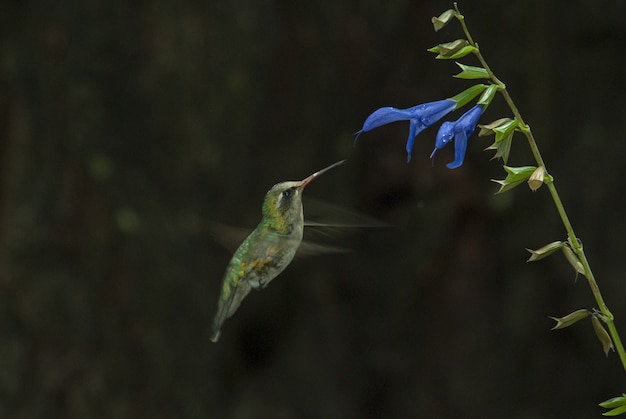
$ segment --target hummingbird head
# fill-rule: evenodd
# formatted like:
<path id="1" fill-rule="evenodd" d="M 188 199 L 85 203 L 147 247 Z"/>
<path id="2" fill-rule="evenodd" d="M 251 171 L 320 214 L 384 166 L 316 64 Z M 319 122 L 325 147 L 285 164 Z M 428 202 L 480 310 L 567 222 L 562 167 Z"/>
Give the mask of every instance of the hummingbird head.
<path id="1" fill-rule="evenodd" d="M 277 230 L 286 233 L 291 231 L 293 223 L 302 220 L 303 223 L 302 194 L 305 185 L 298 181 L 288 181 L 274 185 L 266 194 L 263 206 L 263 217 L 267 220 L 272 220 L 272 226 Z"/>
<path id="2" fill-rule="evenodd" d="M 342 160 L 331 165 L 317 172 L 300 181 L 289 181 L 276 184 L 267 192 L 263 205 L 263 217 L 272 221 L 273 227 L 277 230 L 289 234 L 296 224 L 302 225 L 304 221 L 302 205 L 302 194 L 306 185 L 330 169 L 343 163 L 346 160 Z"/>

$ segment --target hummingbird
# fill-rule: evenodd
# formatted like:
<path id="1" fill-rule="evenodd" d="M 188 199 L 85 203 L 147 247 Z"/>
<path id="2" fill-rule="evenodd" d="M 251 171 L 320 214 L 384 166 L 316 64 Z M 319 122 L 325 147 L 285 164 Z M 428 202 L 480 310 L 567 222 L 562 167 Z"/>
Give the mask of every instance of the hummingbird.
<path id="1" fill-rule="evenodd" d="M 220 336 L 223 323 L 236 312 L 242 301 L 252 289 L 261 290 L 286 268 L 293 259 L 302 241 L 304 228 L 304 220 L 302 198 L 304 188 L 311 182 L 329 170 L 345 162 L 341 160 L 299 181 L 287 181 L 276 184 L 266 193 L 262 207 L 262 218 L 258 225 L 243 242 L 235 252 L 226 269 L 211 332 L 211 341 L 217 342 Z"/>

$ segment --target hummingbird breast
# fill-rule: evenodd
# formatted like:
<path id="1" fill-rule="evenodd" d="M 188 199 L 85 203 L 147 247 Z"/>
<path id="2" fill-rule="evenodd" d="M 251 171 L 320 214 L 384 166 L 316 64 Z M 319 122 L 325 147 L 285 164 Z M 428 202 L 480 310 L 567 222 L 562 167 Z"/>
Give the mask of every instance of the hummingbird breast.
<path id="1" fill-rule="evenodd" d="M 289 265 L 302 241 L 302 228 L 296 227 L 287 235 L 268 230 L 263 231 L 253 241 L 243 253 L 240 259 L 240 266 L 244 271 L 244 278 L 253 288 L 258 289 L 263 288 Z"/>

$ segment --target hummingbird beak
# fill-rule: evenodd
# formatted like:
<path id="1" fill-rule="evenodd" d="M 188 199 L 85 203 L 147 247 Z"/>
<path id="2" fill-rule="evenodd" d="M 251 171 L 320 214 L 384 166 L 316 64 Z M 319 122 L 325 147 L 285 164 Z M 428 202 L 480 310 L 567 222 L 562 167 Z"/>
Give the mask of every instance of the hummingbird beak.
<path id="1" fill-rule="evenodd" d="M 297 188 L 303 188 L 307 185 L 312 181 L 326 172 L 331 169 L 344 163 L 346 160 L 344 159 L 314 173 L 300 182 L 300 184 Z"/>

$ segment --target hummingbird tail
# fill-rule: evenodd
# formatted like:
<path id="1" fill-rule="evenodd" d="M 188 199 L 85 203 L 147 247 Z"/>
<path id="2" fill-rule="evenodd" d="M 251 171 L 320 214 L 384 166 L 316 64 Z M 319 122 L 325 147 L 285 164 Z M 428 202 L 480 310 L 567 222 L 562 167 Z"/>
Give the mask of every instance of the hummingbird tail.
<path id="1" fill-rule="evenodd" d="M 212 342 L 217 342 L 220 336 L 223 323 L 234 314 L 240 305 L 242 300 L 247 296 L 251 289 L 251 286 L 247 280 L 237 281 L 237 284 L 233 287 L 228 287 L 227 295 L 225 299 L 220 298 L 218 302 L 218 308 L 214 319 L 210 338 Z"/>
<path id="2" fill-rule="evenodd" d="M 211 335 L 210 339 L 214 344 L 219 340 L 221 333 L 222 326 L 227 317 L 226 313 L 223 309 L 217 312 L 219 313 L 215 317 L 211 331 Z"/>
<path id="3" fill-rule="evenodd" d="M 211 336 L 210 340 L 214 343 L 217 343 L 221 334 L 221 327 L 217 326 L 212 328 Z"/>

